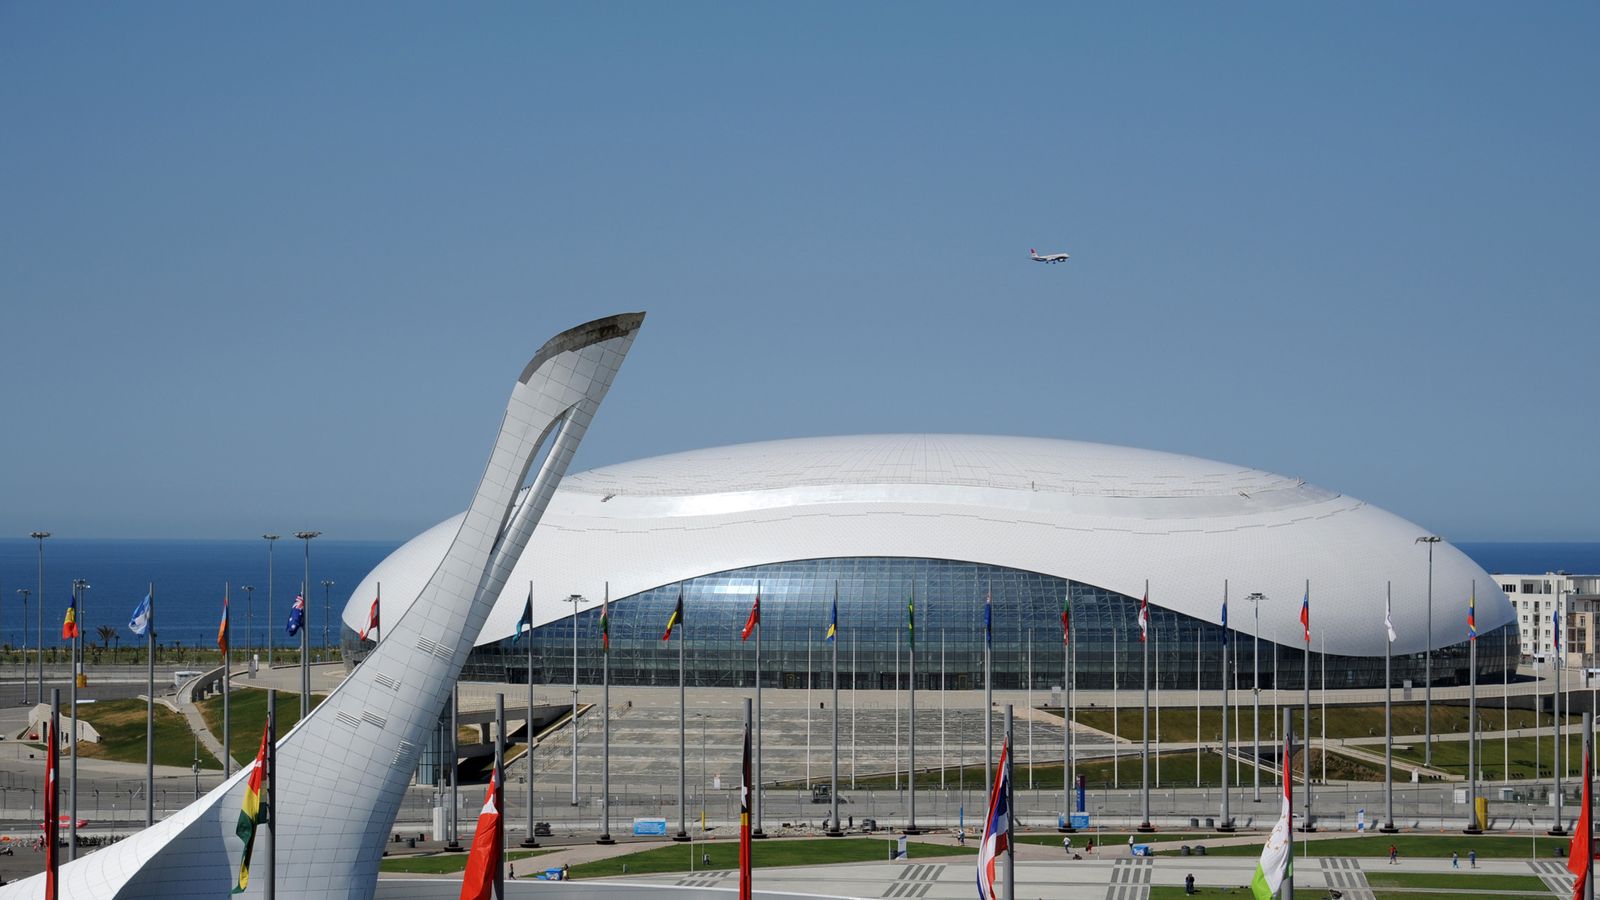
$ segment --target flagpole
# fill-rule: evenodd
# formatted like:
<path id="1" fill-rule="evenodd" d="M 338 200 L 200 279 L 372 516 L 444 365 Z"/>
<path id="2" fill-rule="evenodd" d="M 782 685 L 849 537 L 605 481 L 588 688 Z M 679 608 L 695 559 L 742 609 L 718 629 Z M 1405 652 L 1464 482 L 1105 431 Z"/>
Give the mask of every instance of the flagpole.
<path id="1" fill-rule="evenodd" d="M 1139 613 L 1140 619 L 1142 654 L 1142 683 L 1143 703 L 1141 713 L 1142 752 L 1141 757 L 1141 821 L 1136 830 L 1143 833 L 1154 832 L 1150 819 L 1149 775 L 1150 723 L 1149 646 L 1148 579 L 1146 579 L 1144 596 Z"/>
<path id="2" fill-rule="evenodd" d="M 761 826 L 763 809 L 761 785 L 761 728 L 762 724 L 761 643 L 763 630 L 758 607 L 755 625 L 755 691 L 753 741 L 753 778 L 750 786 L 752 819 L 751 836 L 755 838 L 766 838 Z M 758 580 L 757 603 L 759 604 L 761 592 L 761 584 Z"/>
<path id="3" fill-rule="evenodd" d="M 1583 813 L 1584 832 L 1582 836 L 1582 846 L 1588 851 L 1583 853 L 1585 863 L 1583 880 L 1584 888 L 1584 900 L 1595 900 L 1594 871 L 1594 823 L 1592 792 L 1592 781 L 1594 774 L 1592 755 L 1594 751 L 1594 714 L 1586 711 L 1583 715 L 1583 749 L 1585 764 L 1583 774 L 1584 785 L 1582 795 L 1585 806 Z"/>
<path id="4" fill-rule="evenodd" d="M 1252 602 L 1253 613 L 1252 674 L 1253 718 L 1253 802 L 1260 802 L 1261 759 L 1260 744 L 1259 631 L 1259 605 L 1264 596 L 1255 592 Z"/>
<path id="5" fill-rule="evenodd" d="M 493 888 L 495 898 L 505 898 L 506 830 L 504 823 L 504 814 L 506 805 L 503 773 L 506 738 L 505 695 L 501 692 L 496 694 L 496 731 L 493 768 L 491 776 L 491 786 L 499 809 L 495 815 L 496 847 L 496 864 L 493 868 Z"/>
<path id="6" fill-rule="evenodd" d="M 904 831 L 905 835 L 917 835 L 921 833 L 916 824 L 916 787 L 915 783 L 916 761 L 916 721 L 915 612 L 915 581 L 913 577 L 911 584 L 911 599 L 908 605 L 908 665 L 909 687 L 909 715 L 908 720 L 909 742 L 908 769 L 907 777 L 909 793 L 908 824 Z"/>
<path id="7" fill-rule="evenodd" d="M 459 764 L 458 740 L 459 680 L 452 690 L 450 701 L 449 745 L 450 749 L 447 771 L 449 775 L 450 787 L 449 838 L 445 850 L 452 852 L 459 852 L 465 849 L 459 844 L 459 802 L 458 798 Z"/>
<path id="8" fill-rule="evenodd" d="M 527 610 L 530 626 L 527 636 L 528 692 L 526 721 L 527 745 L 525 756 L 527 768 L 527 834 L 520 846 L 527 848 L 537 848 L 535 813 L 536 806 L 534 753 L 537 744 L 534 720 L 534 657 L 532 629 L 532 599 L 533 583 L 530 578 L 527 602 Z"/>
<path id="9" fill-rule="evenodd" d="M 1294 848 L 1292 820 L 1292 802 L 1288 802 L 1292 794 L 1292 707 L 1285 706 L 1282 711 L 1282 730 L 1284 747 L 1283 762 L 1283 784 L 1290 823 L 1286 843 L 1286 861 L 1284 877 L 1280 887 L 1280 900 L 1294 900 Z"/>
<path id="10" fill-rule="evenodd" d="M 603 603 L 603 613 L 602 618 L 607 620 L 602 628 L 602 705 L 603 709 L 602 728 L 602 757 L 601 834 L 596 844 L 605 845 L 615 844 L 609 831 L 610 813 L 609 768 L 609 726 L 610 722 L 608 620 L 609 582 L 606 582 Z"/>
<path id="11" fill-rule="evenodd" d="M 947 699 L 947 669 L 946 638 L 944 630 L 941 626 L 940 637 L 939 694 L 940 698 L 940 792 L 946 791 L 947 749 L 946 713 Z"/>
<path id="12" fill-rule="evenodd" d="M 275 784 L 276 778 L 276 690 L 268 688 L 267 693 L 267 707 L 266 794 L 263 807 L 266 813 L 264 819 L 268 827 L 265 839 L 265 852 L 266 862 L 264 892 L 267 900 L 275 900 L 275 885 L 276 834 L 278 819 Z"/>
<path id="13" fill-rule="evenodd" d="M 1230 807 L 1229 772 L 1230 752 L 1228 722 L 1229 692 L 1229 652 L 1231 648 L 1231 633 L 1226 621 L 1226 613 L 1229 596 L 1229 581 L 1225 579 L 1224 586 L 1221 687 L 1222 689 L 1221 720 L 1222 755 L 1220 763 L 1220 782 L 1221 816 L 1219 822 L 1219 831 L 1232 831 Z"/>
<path id="14" fill-rule="evenodd" d="M 1554 821 L 1552 827 L 1547 833 L 1552 836 L 1564 836 L 1566 832 L 1563 820 L 1563 798 L 1561 790 L 1562 758 L 1561 749 L 1561 629 L 1559 600 L 1552 615 L 1553 621 L 1552 669 L 1553 673 L 1552 712 L 1552 788 Z"/>
<path id="15" fill-rule="evenodd" d="M 230 583 L 225 582 L 224 603 L 224 615 L 222 633 L 222 658 L 223 734 L 222 739 L 224 778 L 230 777 L 232 773 L 230 692 L 231 670 L 231 622 L 229 606 Z"/>
<path id="16" fill-rule="evenodd" d="M 992 719 L 993 706 L 992 687 L 992 578 L 990 578 L 986 594 L 985 613 L 984 653 L 983 660 L 984 670 L 985 698 L 983 715 L 985 742 L 985 762 L 984 766 L 986 775 L 985 787 L 986 797 L 985 810 L 992 805 L 992 790 L 995 760 L 992 743 L 993 724 Z"/>
<path id="17" fill-rule="evenodd" d="M 839 753 L 838 645 L 839 641 L 837 617 L 839 586 L 836 580 L 833 610 L 833 636 L 830 641 L 832 645 L 831 711 L 832 717 L 832 746 L 830 780 L 830 826 L 825 832 L 826 836 L 837 837 L 844 835 L 840 825 L 838 805 Z"/>
<path id="18" fill-rule="evenodd" d="M 1466 834 L 1482 834 L 1477 808 L 1478 786 L 1478 767 L 1480 763 L 1477 745 L 1477 639 L 1475 623 L 1475 578 L 1472 583 L 1471 602 L 1469 606 L 1469 706 L 1468 771 L 1467 775 L 1469 823 Z"/>
<path id="19" fill-rule="evenodd" d="M 154 708 L 155 658 L 155 607 L 153 582 L 150 582 L 148 594 L 150 601 L 146 626 L 147 646 L 147 742 L 145 791 L 146 799 L 146 827 L 152 826 L 154 822 L 153 773 L 154 745 L 153 730 Z"/>
<path id="20" fill-rule="evenodd" d="M 751 874 L 751 810 L 753 797 L 760 792 L 752 790 L 751 765 L 752 727 L 752 707 L 750 698 L 743 699 L 743 734 L 742 745 L 738 885 L 738 900 L 751 900 L 753 894 Z"/>
<path id="21" fill-rule="evenodd" d="M 686 643 L 687 638 L 686 621 L 678 621 L 679 691 L 680 696 L 679 749 L 680 762 L 678 775 L 680 822 L 680 830 L 673 840 L 681 842 L 691 840 L 687 831 L 686 770 Z M 680 583 L 679 608 L 683 605 L 683 591 Z"/>
<path id="22" fill-rule="evenodd" d="M 68 862 L 76 860 L 77 838 L 78 751 L 77 744 L 79 735 L 77 694 L 81 655 L 82 611 L 80 596 L 84 583 L 82 579 L 75 579 L 73 583 L 73 596 L 74 632 L 72 636 L 71 653 L 72 658 L 70 675 L 71 731 L 68 742 L 71 757 L 70 772 Z"/>
<path id="23" fill-rule="evenodd" d="M 1196 705 L 1196 773 L 1195 786 L 1198 790 L 1201 786 L 1202 748 L 1202 732 L 1201 728 L 1202 716 L 1201 698 L 1202 694 L 1202 629 L 1196 629 L 1196 689 L 1195 693 Z"/>
<path id="24" fill-rule="evenodd" d="M 48 776 L 44 830 L 47 842 L 47 900 L 59 900 L 59 851 L 57 845 L 59 841 L 59 750 L 61 743 L 59 701 L 61 691 L 56 687 L 51 687 L 51 715 L 48 734 L 49 745 L 46 749 Z"/>
<path id="25" fill-rule="evenodd" d="M 1059 832 L 1074 833 L 1076 829 L 1072 824 L 1071 817 L 1074 810 L 1071 798 L 1074 786 L 1072 752 L 1072 710 L 1073 692 L 1072 647 L 1070 639 L 1070 592 L 1063 600 L 1063 684 L 1065 692 L 1063 700 L 1063 817 Z"/>
<path id="26" fill-rule="evenodd" d="M 1386 815 L 1384 824 L 1379 830 L 1383 833 L 1396 833 L 1398 830 L 1394 824 L 1392 766 L 1393 747 L 1392 708 L 1392 639 L 1391 635 L 1392 581 L 1386 584 L 1385 636 L 1386 640 L 1385 671 L 1385 764 L 1384 772 Z"/>
<path id="27" fill-rule="evenodd" d="M 1320 664 L 1319 695 L 1321 707 L 1320 738 L 1322 749 L 1320 757 L 1321 781 L 1327 783 L 1327 706 L 1326 683 L 1326 632 L 1322 632 L 1319 636 L 1320 644 Z"/>
<path id="28" fill-rule="evenodd" d="M 1311 786 L 1309 697 L 1310 693 L 1309 664 L 1311 649 L 1309 637 L 1309 578 L 1305 586 L 1305 600 L 1306 620 L 1303 653 L 1303 714 L 1304 744 L 1303 777 L 1305 790 L 1303 831 L 1308 833 L 1316 831 L 1312 817 L 1312 793 Z"/>
<path id="29" fill-rule="evenodd" d="M 303 580 L 299 597 L 301 602 L 300 643 L 300 664 L 301 674 L 300 701 L 300 718 L 304 719 L 309 713 L 309 675 L 308 636 L 310 628 L 309 618 L 310 604 L 307 600 L 307 582 Z"/>
<path id="30" fill-rule="evenodd" d="M 1013 731 L 1013 706 L 1008 703 L 1005 707 L 1004 734 L 1005 746 L 1012 748 L 1013 752 L 1006 754 L 1006 774 L 1005 785 L 1007 816 L 1007 844 L 1004 869 L 1004 900 L 1015 900 L 1014 828 L 1017 812 L 1014 801 L 1015 788 L 1012 776 L 1014 769 L 1013 760 L 1014 754 Z"/>

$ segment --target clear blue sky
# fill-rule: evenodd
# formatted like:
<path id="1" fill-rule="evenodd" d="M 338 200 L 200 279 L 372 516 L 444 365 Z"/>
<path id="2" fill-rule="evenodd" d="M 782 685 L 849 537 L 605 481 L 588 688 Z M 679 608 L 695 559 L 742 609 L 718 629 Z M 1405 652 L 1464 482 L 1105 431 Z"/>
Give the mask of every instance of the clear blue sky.
<path id="1" fill-rule="evenodd" d="M 1279 471 L 1366 499 L 1455 539 L 1600 540 L 1596 370 L 1600 7 L 1592 3 L 1483 4 L 835 4 L 68 4 L 0 4 L 0 534 L 48 528 L 66 537 L 239 537 L 311 527 L 341 538 L 403 538 L 465 506 L 513 378 L 549 334 L 598 315 L 644 308 L 648 323 L 578 458 L 579 468 L 721 443 L 832 433 L 938 431 L 1058 436 L 1179 451 Z M 1072 252 L 1062 267 L 1029 263 L 1028 247 Z"/>

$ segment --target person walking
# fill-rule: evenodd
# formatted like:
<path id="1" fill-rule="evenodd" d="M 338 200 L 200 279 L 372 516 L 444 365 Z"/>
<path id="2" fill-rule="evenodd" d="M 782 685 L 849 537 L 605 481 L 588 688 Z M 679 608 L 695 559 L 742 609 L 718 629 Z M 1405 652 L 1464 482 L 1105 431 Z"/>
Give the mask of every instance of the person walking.
<path id="1" fill-rule="evenodd" d="M 1071 838 L 1070 834 L 1063 837 L 1063 846 L 1065 854 L 1070 857 L 1072 853 Z"/>
<path id="2" fill-rule="evenodd" d="M 1451 856 L 1451 863 L 1452 869 L 1459 869 L 1459 859 L 1457 851 L 1452 851 Z"/>
<path id="3" fill-rule="evenodd" d="M 1397 857 L 1398 853 L 1396 844 L 1391 844 L 1389 851 L 1389 864 L 1397 864 Z"/>
<path id="4" fill-rule="evenodd" d="M 1476 853 L 1475 849 L 1470 849 L 1468 854 L 1469 858 L 1469 867 L 1476 869 Z"/>

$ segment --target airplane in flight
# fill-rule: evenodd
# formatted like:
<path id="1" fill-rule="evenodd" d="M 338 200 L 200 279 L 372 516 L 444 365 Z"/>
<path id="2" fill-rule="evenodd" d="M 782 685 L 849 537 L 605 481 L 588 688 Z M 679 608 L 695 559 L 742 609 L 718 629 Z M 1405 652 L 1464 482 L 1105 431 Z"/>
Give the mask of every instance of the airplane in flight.
<path id="1" fill-rule="evenodd" d="M 1069 254 L 1065 253 L 1049 253 L 1042 255 L 1038 254 L 1037 250 L 1030 248 L 1030 254 L 1033 261 L 1048 263 L 1057 263 L 1069 260 Z"/>

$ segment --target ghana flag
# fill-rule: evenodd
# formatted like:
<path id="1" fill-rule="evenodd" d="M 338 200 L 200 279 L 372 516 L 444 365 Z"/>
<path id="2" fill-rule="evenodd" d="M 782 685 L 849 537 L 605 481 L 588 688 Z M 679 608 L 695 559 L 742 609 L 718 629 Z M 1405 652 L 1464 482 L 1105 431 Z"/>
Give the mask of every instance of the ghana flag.
<path id="1" fill-rule="evenodd" d="M 236 830 L 238 836 L 244 843 L 237 883 L 230 893 L 236 894 L 244 892 L 249 886 L 249 869 L 255 835 L 259 826 L 267 821 L 266 811 L 261 802 L 261 788 L 266 765 L 268 745 L 268 729 L 264 727 L 261 743 L 253 768 L 249 776 Z"/>

